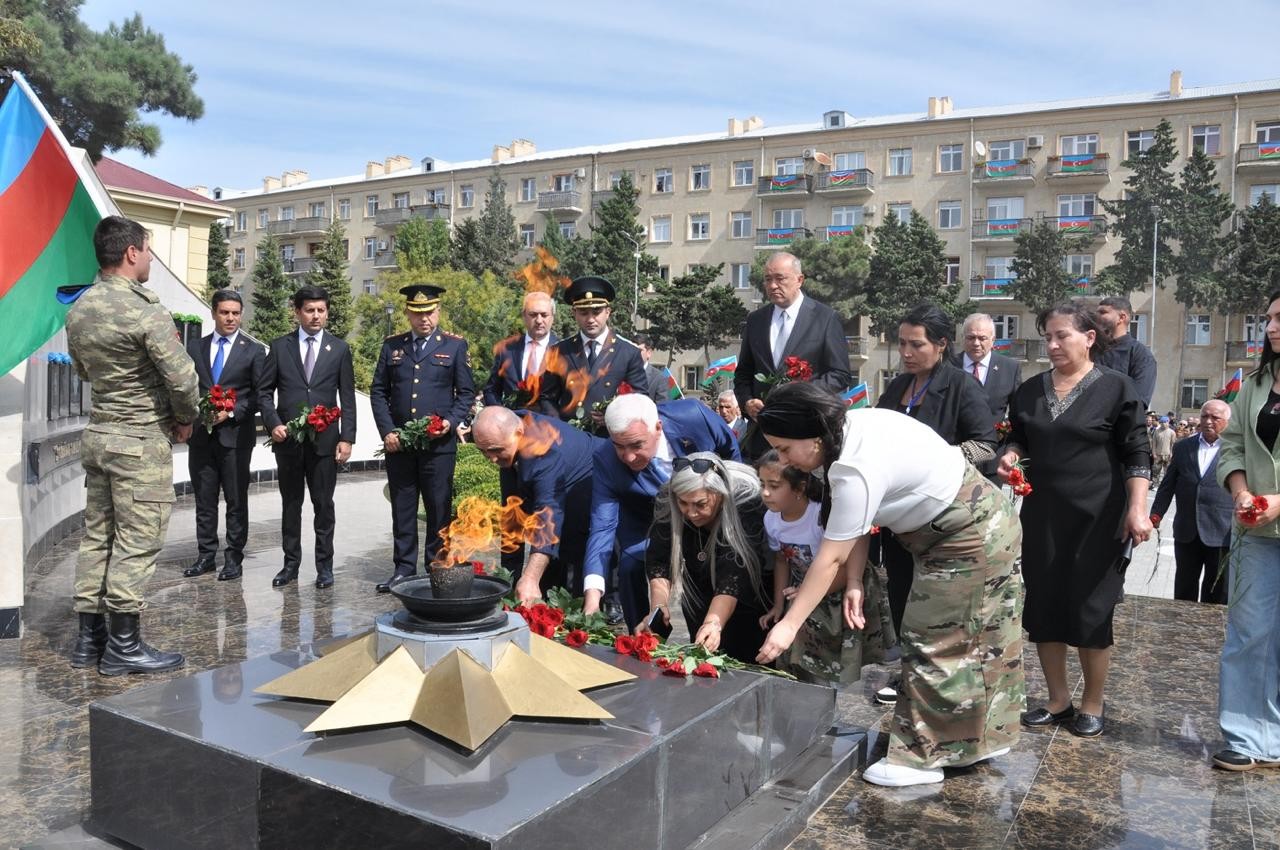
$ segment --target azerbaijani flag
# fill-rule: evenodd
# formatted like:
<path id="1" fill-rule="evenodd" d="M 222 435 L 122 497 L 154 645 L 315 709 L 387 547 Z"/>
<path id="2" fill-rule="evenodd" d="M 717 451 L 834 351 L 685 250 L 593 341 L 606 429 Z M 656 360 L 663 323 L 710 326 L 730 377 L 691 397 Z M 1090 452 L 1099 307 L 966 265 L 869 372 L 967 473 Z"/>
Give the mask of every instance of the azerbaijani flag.
<path id="1" fill-rule="evenodd" d="M 1058 220 L 1058 233 L 1089 233 L 1092 229 L 1092 218 L 1088 216 L 1082 217 L 1060 217 Z"/>
<path id="2" fill-rule="evenodd" d="M 788 191 L 799 187 L 800 175 L 775 175 L 770 177 L 769 188 L 770 191 Z"/>
<path id="3" fill-rule="evenodd" d="M 1238 368 L 1226 386 L 1215 395 L 1215 398 L 1230 403 L 1234 402 L 1237 395 L 1241 388 L 1243 379 L 1243 372 L 1242 368 Z"/>
<path id="4" fill-rule="evenodd" d="M 701 383 L 705 386 L 710 384 L 717 375 L 722 372 L 732 373 L 736 372 L 737 362 L 737 356 L 733 355 L 713 362 L 707 368 Z"/>
<path id="5" fill-rule="evenodd" d="M 1259 144 L 1257 150 L 1260 159 L 1269 159 L 1280 158 L 1280 144 Z"/>
<path id="6" fill-rule="evenodd" d="M 1001 220 L 989 220 L 987 223 L 987 236 L 1015 236 L 1020 232 L 1021 224 L 1019 219 L 1003 219 Z"/>
<path id="7" fill-rule="evenodd" d="M 983 294 L 987 296 L 1003 296 L 1006 292 L 1008 287 L 1011 282 L 1012 278 L 990 278 L 983 281 Z"/>
<path id="8" fill-rule="evenodd" d="M 986 176 L 996 178 L 1014 176 L 1017 170 L 1018 164 L 1017 160 L 1010 159 L 1008 160 L 993 160 L 986 163 L 985 170 Z"/>
<path id="9" fill-rule="evenodd" d="M 850 236 L 854 234 L 855 229 L 855 225 L 832 225 L 827 227 L 826 234 L 828 239 L 835 237 Z"/>
<path id="10" fill-rule="evenodd" d="M 20 74 L 13 73 L 14 82 L 0 107 L 0 325 L 6 332 L 0 336 L 0 375 L 9 372 L 63 327 L 68 307 L 55 296 L 59 286 L 86 285 L 93 281 L 98 267 L 93 248 L 93 231 L 103 215 L 68 152 L 67 142 Z"/>
<path id="11" fill-rule="evenodd" d="M 1076 155 L 1065 155 L 1061 157 L 1060 164 L 1060 171 L 1064 173 L 1078 173 L 1087 172 L 1093 170 L 1095 163 L 1095 155 L 1091 154 L 1080 154 Z"/>
<path id="12" fill-rule="evenodd" d="M 854 187 L 860 185 L 863 181 L 861 172 L 857 170 L 830 171 L 828 178 L 828 185 L 833 188 L 840 187 Z"/>
<path id="13" fill-rule="evenodd" d="M 1261 341 L 1246 341 L 1246 356 L 1249 357 L 1260 356 L 1262 349 L 1262 345 Z"/>
<path id="14" fill-rule="evenodd" d="M 663 367 L 663 376 L 666 382 L 665 392 L 668 400 L 676 400 L 683 397 L 683 393 L 673 375 L 668 367 Z"/>
<path id="15" fill-rule="evenodd" d="M 771 229 L 767 231 L 766 238 L 766 243 L 772 245 L 783 245 L 790 244 L 796 237 L 796 229 L 792 228 L 784 229 Z"/>
<path id="16" fill-rule="evenodd" d="M 868 385 L 864 382 L 856 386 L 851 388 L 841 396 L 847 406 L 851 409 L 857 409 L 869 406 Z"/>
<path id="17" fill-rule="evenodd" d="M 1012 339 L 996 339 L 993 343 L 993 350 L 1000 352 L 1012 351 Z"/>
<path id="18" fill-rule="evenodd" d="M 1074 287 L 1077 292 L 1083 293 L 1088 292 L 1091 286 L 1091 281 L 1087 276 L 1083 276 L 1076 279 L 1074 283 Z"/>

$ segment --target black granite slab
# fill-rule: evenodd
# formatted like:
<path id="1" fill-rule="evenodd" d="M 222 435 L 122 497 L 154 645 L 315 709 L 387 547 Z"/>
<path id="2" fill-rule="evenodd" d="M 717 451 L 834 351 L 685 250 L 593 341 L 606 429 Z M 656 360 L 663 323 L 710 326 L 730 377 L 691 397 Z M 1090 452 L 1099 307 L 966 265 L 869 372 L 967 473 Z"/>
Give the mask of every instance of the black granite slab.
<path id="1" fill-rule="evenodd" d="M 253 689 L 310 659 L 304 652 L 281 652 L 105 698 L 90 705 L 92 818 L 95 828 L 141 848 L 423 846 L 445 848 L 686 847 L 739 812 L 760 812 L 760 790 L 781 779 L 779 800 L 826 799 L 832 776 L 847 777 L 860 763 L 861 746 L 833 746 L 828 732 L 835 715 L 834 691 L 755 674 L 730 673 L 718 680 L 662 676 L 655 667 L 603 650 L 593 650 L 600 658 L 637 674 L 637 680 L 594 691 L 591 696 L 616 717 L 607 723 L 512 721 L 472 754 L 426 732 L 406 725 L 315 736 L 302 731 L 327 706 L 255 695 Z M 767 846 L 781 847 L 804 825 L 802 819 Z M 796 785 L 810 775 L 812 787 Z"/>

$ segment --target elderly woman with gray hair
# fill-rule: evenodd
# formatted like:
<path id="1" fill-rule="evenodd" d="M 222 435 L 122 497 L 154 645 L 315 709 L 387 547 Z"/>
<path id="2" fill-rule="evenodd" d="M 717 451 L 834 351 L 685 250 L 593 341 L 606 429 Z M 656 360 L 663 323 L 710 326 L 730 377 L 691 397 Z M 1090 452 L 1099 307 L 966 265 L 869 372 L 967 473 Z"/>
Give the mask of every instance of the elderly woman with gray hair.
<path id="1" fill-rule="evenodd" d="M 758 622 L 765 608 L 762 573 L 772 562 L 764 530 L 765 508 L 760 498 L 760 483 L 752 468 L 705 451 L 675 459 L 669 484 L 658 498 L 646 556 L 651 612 L 639 628 L 643 631 L 656 612 L 670 625 L 670 602 L 678 602 L 696 643 L 751 664 L 765 636 Z"/>

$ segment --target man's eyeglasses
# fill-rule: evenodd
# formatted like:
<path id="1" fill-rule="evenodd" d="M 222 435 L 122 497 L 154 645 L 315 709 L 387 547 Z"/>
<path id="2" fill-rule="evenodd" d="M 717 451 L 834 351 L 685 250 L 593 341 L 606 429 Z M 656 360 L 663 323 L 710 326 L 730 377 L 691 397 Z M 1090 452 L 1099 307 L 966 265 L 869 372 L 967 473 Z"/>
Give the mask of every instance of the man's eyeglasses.
<path id="1" fill-rule="evenodd" d="M 692 459 L 685 457 L 681 457 L 673 460 L 672 467 L 673 471 L 680 471 L 687 468 L 691 468 L 696 474 L 704 474 L 713 470 L 714 466 L 713 461 L 707 458 L 700 458 Z"/>

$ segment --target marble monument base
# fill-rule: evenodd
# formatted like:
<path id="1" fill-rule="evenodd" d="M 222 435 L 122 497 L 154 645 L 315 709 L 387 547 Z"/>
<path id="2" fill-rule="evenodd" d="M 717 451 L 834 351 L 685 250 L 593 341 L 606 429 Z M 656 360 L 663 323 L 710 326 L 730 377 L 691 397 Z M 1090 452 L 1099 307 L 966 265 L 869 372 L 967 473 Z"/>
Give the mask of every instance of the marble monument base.
<path id="1" fill-rule="evenodd" d="M 863 730 L 833 731 L 834 691 L 759 674 L 729 673 L 719 680 L 662 676 L 656 667 L 594 647 L 593 656 L 636 674 L 636 680 L 588 692 L 615 719 L 601 722 L 509 722 L 473 754 L 410 725 L 397 725 L 317 736 L 302 731 L 328 706 L 253 694 L 253 689 L 313 659 L 305 652 L 284 652 L 130 691 L 90 705 L 92 820 L 97 829 L 142 848 L 430 847 L 435 848 L 718 848 L 784 847 L 803 827 L 808 817 L 867 757 Z"/>

